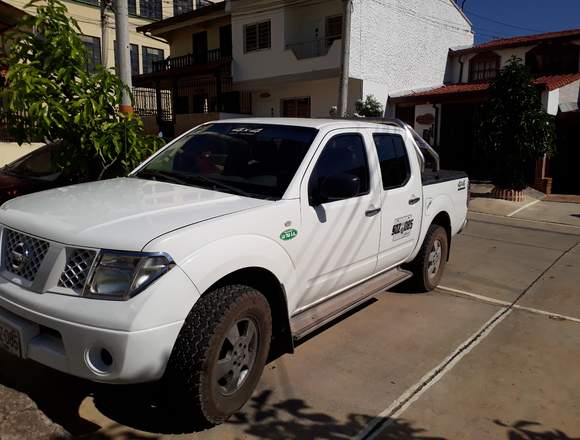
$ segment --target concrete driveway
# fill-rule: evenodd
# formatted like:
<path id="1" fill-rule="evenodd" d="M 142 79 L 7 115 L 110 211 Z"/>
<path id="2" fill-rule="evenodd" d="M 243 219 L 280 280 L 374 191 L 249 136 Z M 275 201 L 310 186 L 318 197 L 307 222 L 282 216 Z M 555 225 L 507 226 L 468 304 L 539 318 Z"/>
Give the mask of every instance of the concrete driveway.
<path id="1" fill-rule="evenodd" d="M 452 256 L 440 288 L 429 294 L 415 294 L 402 288 L 384 294 L 302 342 L 293 356 L 285 355 L 268 365 L 258 390 L 246 407 L 226 424 L 197 434 L 191 426 L 186 433 L 178 432 L 158 406 L 153 392 L 148 387 L 111 387 L 94 385 L 0 354 L 0 439 L 8 438 L 7 420 L 13 427 L 16 415 L 5 402 L 8 395 L 29 400 L 30 413 L 54 421 L 50 432 L 39 427 L 29 438 L 54 438 L 61 435 L 58 425 L 76 437 L 104 439 L 170 438 L 219 439 L 342 439 L 351 438 L 410 439 L 559 439 L 580 439 L 580 248 L 580 228 L 536 220 L 472 213 L 467 230 L 453 243 Z"/>

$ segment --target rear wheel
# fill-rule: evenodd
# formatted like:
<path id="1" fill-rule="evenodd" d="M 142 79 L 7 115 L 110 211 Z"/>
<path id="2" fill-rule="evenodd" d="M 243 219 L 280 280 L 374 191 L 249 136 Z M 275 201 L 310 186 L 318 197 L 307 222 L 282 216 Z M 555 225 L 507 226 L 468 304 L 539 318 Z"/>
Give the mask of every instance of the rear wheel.
<path id="1" fill-rule="evenodd" d="M 190 313 L 181 331 L 170 358 L 165 379 L 167 383 L 169 404 L 181 417 L 195 421 L 206 427 L 221 423 L 241 408 L 251 396 L 259 380 L 267 359 L 272 331 L 271 314 L 268 302 L 262 294 L 253 288 L 241 285 L 229 285 L 214 290 L 201 297 Z"/>
<path id="2" fill-rule="evenodd" d="M 442 277 L 447 260 L 449 246 L 447 234 L 444 228 L 438 225 L 433 224 L 429 228 L 420 251 L 409 267 L 413 273 L 412 283 L 413 287 L 423 292 L 431 291 L 437 287 Z"/>

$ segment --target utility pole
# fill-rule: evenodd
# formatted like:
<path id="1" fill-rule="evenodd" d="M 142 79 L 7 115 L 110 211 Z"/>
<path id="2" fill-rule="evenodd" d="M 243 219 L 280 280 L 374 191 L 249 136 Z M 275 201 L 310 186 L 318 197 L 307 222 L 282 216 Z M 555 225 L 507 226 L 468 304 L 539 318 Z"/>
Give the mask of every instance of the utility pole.
<path id="1" fill-rule="evenodd" d="M 108 65 L 108 54 L 109 40 L 108 36 L 109 22 L 109 17 L 107 13 L 107 9 L 110 5 L 110 0 L 101 0 L 100 4 L 101 18 L 101 56 L 101 63 L 106 69 Z"/>
<path id="2" fill-rule="evenodd" d="M 117 74 L 129 91 L 132 87 L 132 83 L 130 59 L 130 47 L 128 23 L 128 0 L 116 0 L 115 7 L 116 49 L 118 56 Z M 126 89 L 123 93 L 122 102 L 120 106 L 120 110 L 125 113 L 132 113 L 133 110 L 129 93 Z"/>
<path id="3" fill-rule="evenodd" d="M 339 98 L 338 113 L 340 117 L 345 117 L 347 112 L 348 100 L 349 78 L 350 43 L 351 27 L 351 19 L 353 3 L 353 0 L 343 0 L 344 9 L 343 20 L 342 43 L 341 70 L 341 74 L 339 92 Z"/>

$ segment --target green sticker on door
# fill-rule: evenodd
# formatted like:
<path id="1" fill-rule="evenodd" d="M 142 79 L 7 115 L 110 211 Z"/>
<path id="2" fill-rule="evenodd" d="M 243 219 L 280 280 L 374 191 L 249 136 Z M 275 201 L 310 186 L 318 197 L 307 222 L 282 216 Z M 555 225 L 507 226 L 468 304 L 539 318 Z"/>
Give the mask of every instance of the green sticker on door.
<path id="1" fill-rule="evenodd" d="M 295 229 L 290 229 L 283 231 L 280 235 L 280 239 L 286 241 L 290 240 L 294 238 L 298 235 L 298 231 Z"/>

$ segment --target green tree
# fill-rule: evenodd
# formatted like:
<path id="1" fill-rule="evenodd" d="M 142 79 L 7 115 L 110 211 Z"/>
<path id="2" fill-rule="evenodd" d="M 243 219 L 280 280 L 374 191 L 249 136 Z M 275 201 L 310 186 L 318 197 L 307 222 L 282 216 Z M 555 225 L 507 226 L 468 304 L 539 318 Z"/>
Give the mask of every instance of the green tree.
<path id="1" fill-rule="evenodd" d="M 383 115 L 384 110 L 382 104 L 372 95 L 367 95 L 365 99 L 356 101 L 356 110 L 357 114 L 367 117 L 379 117 Z"/>
<path id="2" fill-rule="evenodd" d="M 11 45 L 8 60 L 9 70 L 7 80 L 8 85 L 3 93 L 4 107 L 3 111 L 11 132 L 20 144 L 34 139 L 60 143 L 58 164 L 86 178 L 102 178 L 125 173 L 131 169 L 155 151 L 163 143 L 158 137 L 145 135 L 142 122 L 136 114 L 124 114 L 118 110 L 125 87 L 116 75 L 100 66 L 91 74 L 86 71 L 87 55 L 84 46 L 79 37 L 80 31 L 77 22 L 66 14 L 66 6 L 58 0 L 34 1 L 26 7 L 36 7 L 35 14 L 24 18 L 19 25 L 19 35 Z"/>
<path id="3" fill-rule="evenodd" d="M 490 161 L 492 179 L 495 186 L 502 189 L 521 190 L 527 186 L 526 173 L 531 161 L 546 154 L 551 155 L 555 150 L 555 137 L 554 118 L 543 110 L 539 92 L 528 69 L 519 58 L 512 57 L 491 84 L 489 90 L 489 100 L 484 106 L 482 120 L 479 131 L 480 146 Z"/>

